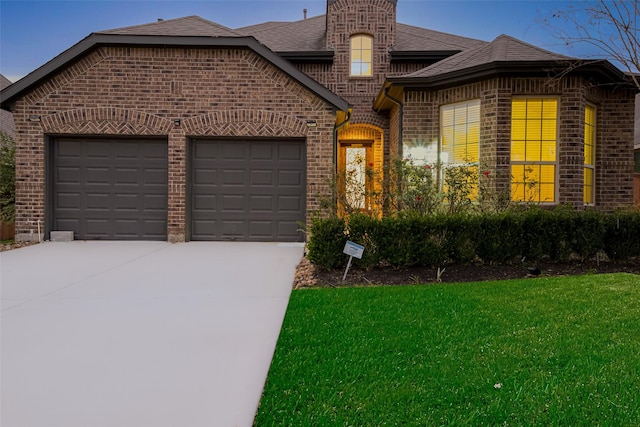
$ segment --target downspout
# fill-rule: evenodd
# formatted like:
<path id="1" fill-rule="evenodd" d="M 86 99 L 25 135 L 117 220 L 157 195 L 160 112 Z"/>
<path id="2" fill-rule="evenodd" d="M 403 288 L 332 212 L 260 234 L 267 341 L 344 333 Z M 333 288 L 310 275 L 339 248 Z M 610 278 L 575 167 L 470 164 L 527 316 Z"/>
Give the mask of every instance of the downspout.
<path id="1" fill-rule="evenodd" d="M 403 103 L 399 100 L 389 95 L 389 90 L 392 88 L 389 86 L 384 89 L 384 97 L 388 99 L 399 106 L 399 118 L 398 141 L 398 157 L 402 159 L 403 153 L 403 119 L 404 107 Z"/>
<path id="2" fill-rule="evenodd" d="M 351 107 L 346 112 L 346 118 L 340 123 L 334 125 L 333 140 L 333 157 L 334 177 L 331 178 L 335 180 L 338 175 L 338 133 L 339 129 L 348 124 L 351 118 Z M 335 182 L 332 186 L 332 197 L 334 205 L 332 209 L 335 209 L 334 214 L 336 214 L 338 209 L 337 202 L 337 198 Z"/>
<path id="3" fill-rule="evenodd" d="M 337 173 L 338 171 L 337 157 L 338 151 L 338 132 L 340 128 L 346 125 L 350 121 L 351 117 L 351 109 L 346 110 L 346 117 L 344 121 L 338 124 L 334 124 L 333 147 L 333 158 L 334 172 Z"/>
<path id="4" fill-rule="evenodd" d="M 393 97 L 389 94 L 390 88 L 391 90 L 391 85 L 390 85 L 384 89 L 384 97 L 388 99 L 394 103 L 399 106 L 399 115 L 398 138 L 398 144 L 397 151 L 398 159 L 403 159 L 403 137 L 404 107 L 403 103 L 399 100 Z M 389 206 L 384 206 L 382 209 L 389 210 Z M 400 185 L 398 182 L 398 189 L 396 190 L 400 191 Z M 391 163 L 389 166 L 391 167 Z"/>

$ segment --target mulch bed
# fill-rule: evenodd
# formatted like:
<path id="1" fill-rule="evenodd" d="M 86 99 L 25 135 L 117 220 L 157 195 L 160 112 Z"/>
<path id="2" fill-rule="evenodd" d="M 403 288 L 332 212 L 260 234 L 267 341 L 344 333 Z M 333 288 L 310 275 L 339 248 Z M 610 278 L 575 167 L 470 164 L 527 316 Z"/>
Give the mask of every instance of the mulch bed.
<path id="1" fill-rule="evenodd" d="M 0 244 L 0 252 L 16 249 L 32 245 L 37 244 L 37 242 L 14 242 L 12 243 L 8 243 Z"/>
<path id="2" fill-rule="evenodd" d="M 495 265 L 472 264 L 464 265 L 446 265 L 440 277 L 442 283 L 473 282 L 494 280 L 519 279 L 530 277 L 543 277 L 624 272 L 636 274 L 640 274 L 640 259 L 622 261 L 599 261 L 591 260 L 585 261 L 549 262 Z M 397 269 L 391 268 L 375 268 L 368 270 L 351 268 L 344 282 L 342 280 L 344 269 L 327 271 L 316 267 L 304 258 L 298 266 L 294 279 L 293 288 L 368 286 L 422 284 L 437 283 L 437 268 L 414 267 Z"/>

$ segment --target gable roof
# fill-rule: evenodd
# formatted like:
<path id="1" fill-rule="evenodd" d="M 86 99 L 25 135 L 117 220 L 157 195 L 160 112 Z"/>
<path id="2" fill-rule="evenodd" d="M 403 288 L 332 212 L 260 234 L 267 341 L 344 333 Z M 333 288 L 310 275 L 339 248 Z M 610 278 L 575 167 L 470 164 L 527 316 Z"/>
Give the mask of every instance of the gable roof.
<path id="1" fill-rule="evenodd" d="M 321 98 L 339 110 L 346 111 L 350 108 L 349 103 L 323 86 L 263 45 L 252 37 L 241 36 L 223 27 L 200 18 L 191 16 L 189 17 L 157 22 L 143 25 L 93 33 L 81 41 L 6 89 L 0 92 L 1 107 L 8 110 L 13 100 L 32 87 L 99 46 L 107 45 L 130 46 L 171 46 L 213 48 L 248 48 L 263 58 Z M 202 36 L 195 34 L 203 28 L 213 34 L 223 34 Z"/>
<path id="2" fill-rule="evenodd" d="M 174 36 L 198 36 L 221 37 L 228 37 L 239 36 L 239 34 L 228 28 L 219 24 L 209 21 L 198 16 L 189 16 L 185 17 L 167 20 L 158 20 L 157 22 L 95 32 L 98 34 L 139 35 Z"/>

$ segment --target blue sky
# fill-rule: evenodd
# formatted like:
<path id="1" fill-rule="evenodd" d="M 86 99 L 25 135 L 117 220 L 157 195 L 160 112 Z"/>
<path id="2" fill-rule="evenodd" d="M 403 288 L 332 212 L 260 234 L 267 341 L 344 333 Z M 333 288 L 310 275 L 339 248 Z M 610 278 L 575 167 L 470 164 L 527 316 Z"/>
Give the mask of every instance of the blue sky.
<path id="1" fill-rule="evenodd" d="M 325 14 L 326 0 L 232 0 L 173 1 L 119 0 L 95 1 L 82 0 L 61 1 L 0 0 L 0 73 L 13 82 L 33 71 L 95 31 L 154 22 L 159 18 L 168 19 L 194 15 L 234 28 L 269 21 L 295 21 L 303 18 L 303 9 L 307 8 L 309 17 Z M 587 57 L 599 57 L 597 52 L 565 47 L 560 41 L 553 37 L 542 22 L 552 11 L 567 8 L 569 1 L 548 1 L 420 0 L 398 0 L 397 22 L 489 41 L 501 34 L 507 34 L 543 48 L 572 56 Z"/>

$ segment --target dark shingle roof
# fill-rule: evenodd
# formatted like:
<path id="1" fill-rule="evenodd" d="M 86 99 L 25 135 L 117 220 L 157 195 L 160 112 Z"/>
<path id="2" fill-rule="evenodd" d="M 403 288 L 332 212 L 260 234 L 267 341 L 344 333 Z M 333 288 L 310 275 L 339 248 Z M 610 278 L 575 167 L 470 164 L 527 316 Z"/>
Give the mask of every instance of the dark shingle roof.
<path id="1" fill-rule="evenodd" d="M 228 28 L 219 24 L 209 21 L 198 16 L 189 16 L 186 17 L 168 20 L 161 20 L 152 23 L 120 28 L 96 32 L 98 34 L 138 35 L 178 36 L 190 36 L 231 37 L 240 35 Z"/>
<path id="2" fill-rule="evenodd" d="M 269 22 L 235 29 L 234 31 L 247 36 L 253 36 L 272 50 L 276 52 L 297 52 L 320 51 L 326 50 L 326 14 L 293 22 Z M 486 45 L 487 42 L 440 32 L 399 23 L 396 29 L 396 43 L 393 50 L 398 51 L 458 51 Z"/>
<path id="3" fill-rule="evenodd" d="M 554 53 L 532 45 L 506 35 L 501 35 L 488 44 L 461 52 L 416 72 L 403 76 L 408 78 L 413 77 L 429 77 L 471 69 L 479 66 L 502 62 L 531 62 L 554 61 L 571 61 L 577 59 Z"/>
<path id="4" fill-rule="evenodd" d="M 443 51 L 456 50 L 461 51 L 467 49 L 479 47 L 487 45 L 487 42 L 422 28 L 399 23 L 398 22 L 396 32 L 396 43 L 393 50 L 400 51 Z"/>
<path id="5" fill-rule="evenodd" d="M 238 33 L 247 36 L 253 36 L 272 50 L 276 52 L 297 52 L 324 51 L 326 47 L 325 26 L 326 28 L 325 15 L 319 16 L 292 22 L 270 22 L 234 29 Z"/>

